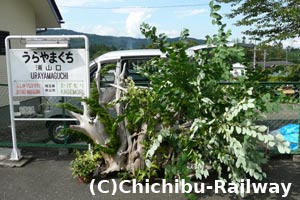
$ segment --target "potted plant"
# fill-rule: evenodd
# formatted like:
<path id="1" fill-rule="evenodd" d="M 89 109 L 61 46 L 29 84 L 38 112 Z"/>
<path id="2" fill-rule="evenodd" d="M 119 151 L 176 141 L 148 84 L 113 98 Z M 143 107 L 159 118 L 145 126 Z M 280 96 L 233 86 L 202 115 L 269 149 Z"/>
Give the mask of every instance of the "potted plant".
<path id="1" fill-rule="evenodd" d="M 98 153 L 93 154 L 93 152 L 89 150 L 88 151 L 82 152 L 76 151 L 76 157 L 71 163 L 72 174 L 74 177 L 78 177 L 79 181 L 85 183 L 89 183 L 91 180 L 93 176 L 93 173 L 96 169 L 98 167 L 99 161 L 101 158 L 100 154 Z"/>

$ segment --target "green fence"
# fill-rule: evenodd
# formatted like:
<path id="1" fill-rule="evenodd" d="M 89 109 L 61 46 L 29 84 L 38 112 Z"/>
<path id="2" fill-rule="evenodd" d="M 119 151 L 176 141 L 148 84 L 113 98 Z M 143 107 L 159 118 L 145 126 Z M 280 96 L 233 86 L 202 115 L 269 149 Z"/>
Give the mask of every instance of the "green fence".
<path id="1" fill-rule="evenodd" d="M 32 118 L 33 121 L 28 120 L 22 121 L 16 121 L 16 128 L 17 142 L 19 147 L 43 147 L 66 148 L 87 148 L 87 143 L 80 140 L 80 138 L 57 134 L 63 128 L 71 124 L 77 123 L 76 121 L 72 121 L 68 112 L 56 107 L 55 104 L 65 101 L 71 102 L 72 104 L 80 106 L 80 101 L 76 98 L 48 97 L 49 98 L 42 97 L 34 98 L 17 98 L 13 100 L 20 102 L 20 105 L 15 105 L 15 112 L 19 114 L 22 118 Z M 280 102 L 278 111 L 266 113 L 267 119 L 256 122 L 268 126 L 271 133 L 272 133 L 287 125 L 292 124 L 300 126 L 300 103 L 281 103 Z M 10 116 L 8 102 L 8 88 L 6 84 L 0 84 L 0 146 L 12 146 L 11 137 Z M 294 102 L 299 99 L 299 92 L 300 82 L 285 82 L 275 83 L 265 82 L 260 84 L 268 89 L 272 90 L 276 93 L 281 91 L 291 98 Z M 44 117 L 50 117 L 70 119 L 71 121 L 62 121 L 58 120 L 52 121 L 45 121 Z M 300 150 L 299 139 L 300 139 L 299 128 L 298 129 L 298 149 L 291 152 L 294 154 L 299 154 Z M 227 85 L 232 83 L 221 83 Z"/>
<path id="2" fill-rule="evenodd" d="M 44 97 L 34 97 L 18 98 L 14 97 L 14 102 L 19 102 L 14 105 L 15 116 L 15 124 L 18 147 L 43 147 L 66 148 L 82 148 L 86 149 L 88 147 L 87 143 L 83 141 L 78 137 L 68 135 L 60 133 L 60 130 L 72 124 L 77 124 L 76 120 L 72 120 L 70 114 L 66 111 L 56 106 L 56 104 L 66 100 L 74 104 L 79 106 L 81 105 L 79 99 L 75 98 L 51 97 L 48 98 Z M 10 114 L 8 96 L 8 84 L 0 84 L 0 146 L 5 147 L 10 147 L 12 146 Z M 57 120 L 47 120 L 44 118 L 56 118 Z M 59 120 L 60 119 L 66 119 L 70 121 Z"/>
<path id="3" fill-rule="evenodd" d="M 300 111 L 300 99 L 299 95 L 300 87 L 300 82 L 260 82 L 258 87 L 262 87 L 264 90 L 269 92 L 274 95 L 283 95 L 284 97 L 282 102 L 276 104 L 277 109 L 272 112 L 263 113 L 267 118 L 257 121 L 256 123 L 266 125 L 269 129 L 269 133 L 274 135 L 283 132 L 283 130 L 287 130 L 293 132 L 293 136 L 297 134 L 298 141 L 294 141 L 296 142 L 291 145 L 297 146 L 290 152 L 293 154 L 300 154 Z M 276 149 L 267 149 L 272 152 L 276 154 L 280 153 Z M 232 83 L 224 82 L 220 84 L 229 85 L 234 85 L 239 83 Z"/>

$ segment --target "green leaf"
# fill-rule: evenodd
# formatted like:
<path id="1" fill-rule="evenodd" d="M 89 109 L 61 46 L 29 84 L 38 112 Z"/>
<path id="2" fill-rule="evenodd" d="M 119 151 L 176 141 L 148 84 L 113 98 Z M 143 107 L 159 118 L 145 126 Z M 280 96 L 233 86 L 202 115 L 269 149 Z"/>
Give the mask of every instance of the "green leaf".
<path id="1" fill-rule="evenodd" d="M 132 123 L 137 124 L 142 118 L 142 114 L 141 116 L 138 112 L 138 115 L 136 117 L 134 122 Z"/>
<path id="2" fill-rule="evenodd" d="M 215 13 L 215 12 L 211 14 L 211 17 L 216 19 L 218 21 L 222 19 L 222 16 L 217 13 Z"/>
<path id="3" fill-rule="evenodd" d="M 162 135 L 158 135 L 157 138 L 157 140 L 161 143 L 163 139 Z"/>
<path id="4" fill-rule="evenodd" d="M 151 168 L 152 164 L 152 163 L 148 158 L 147 160 L 146 158 L 145 163 L 148 168 Z"/>
<path id="5" fill-rule="evenodd" d="M 257 136 L 257 132 L 253 130 L 249 130 L 248 129 L 247 134 L 253 137 L 256 137 Z"/>
<path id="6" fill-rule="evenodd" d="M 213 8 L 214 11 L 216 12 L 220 10 L 221 8 L 221 6 L 219 5 L 214 5 Z"/>
<path id="7" fill-rule="evenodd" d="M 255 104 L 251 103 L 248 103 L 247 106 L 249 108 L 255 108 Z"/>
<path id="8" fill-rule="evenodd" d="M 206 98 L 202 98 L 201 101 L 203 101 L 203 102 L 208 104 L 213 105 L 214 103 L 210 98 L 204 97 Z"/>
<path id="9" fill-rule="evenodd" d="M 247 92 L 248 95 L 253 95 L 253 87 L 252 87 L 248 89 Z"/>
<path id="10" fill-rule="evenodd" d="M 275 139 L 280 142 L 281 142 L 285 141 L 283 136 L 281 135 L 283 134 L 276 134 Z"/>
<path id="11" fill-rule="evenodd" d="M 264 137 L 265 138 L 263 134 L 259 133 L 257 133 L 258 138 L 260 141 L 264 141 Z"/>
<path id="12" fill-rule="evenodd" d="M 242 131 L 241 127 L 236 126 L 235 129 L 236 127 L 236 131 L 239 135 Z"/>
<path id="13" fill-rule="evenodd" d="M 214 1 L 210 1 L 209 4 L 210 8 L 213 9 L 214 3 Z"/>
<path id="14" fill-rule="evenodd" d="M 214 19 L 212 21 L 212 25 L 217 25 L 218 23 L 218 21 Z"/>
<path id="15" fill-rule="evenodd" d="M 266 126 L 260 125 L 262 126 L 256 126 L 256 127 L 259 132 L 263 132 L 267 131 L 268 127 Z"/>
<path id="16" fill-rule="evenodd" d="M 276 143 L 272 141 L 267 144 L 271 147 L 274 147 Z"/>
<path id="17" fill-rule="evenodd" d="M 285 153 L 285 149 L 284 146 L 278 145 L 277 148 L 279 152 L 279 153 L 284 154 Z"/>

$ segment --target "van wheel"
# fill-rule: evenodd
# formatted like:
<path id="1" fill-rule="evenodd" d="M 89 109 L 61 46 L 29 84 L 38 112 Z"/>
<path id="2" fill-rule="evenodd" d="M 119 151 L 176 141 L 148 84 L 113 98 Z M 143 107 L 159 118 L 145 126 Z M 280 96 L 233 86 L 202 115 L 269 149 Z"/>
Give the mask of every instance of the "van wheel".
<path id="1" fill-rule="evenodd" d="M 54 121 L 56 122 L 51 122 L 49 123 L 48 132 L 49 136 L 51 140 L 58 144 L 66 144 L 72 142 L 73 139 L 74 141 L 74 137 L 72 135 L 68 134 L 66 134 L 62 133 L 62 130 L 66 127 L 64 126 L 68 127 L 71 125 L 77 124 L 74 122 L 65 122 L 65 126 L 63 121 Z"/>

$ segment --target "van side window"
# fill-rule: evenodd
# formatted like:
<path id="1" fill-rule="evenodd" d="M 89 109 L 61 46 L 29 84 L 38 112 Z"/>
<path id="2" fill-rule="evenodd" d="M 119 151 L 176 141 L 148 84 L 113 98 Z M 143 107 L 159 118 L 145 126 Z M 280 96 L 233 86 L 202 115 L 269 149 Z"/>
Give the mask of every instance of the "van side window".
<path id="1" fill-rule="evenodd" d="M 106 83 L 114 83 L 115 76 L 114 76 L 113 72 L 109 72 L 105 74 L 101 80 L 101 82 Z"/>
<path id="2" fill-rule="evenodd" d="M 115 66 L 114 68 L 110 70 L 106 73 L 104 75 L 100 81 L 100 86 L 103 87 L 110 87 L 109 83 L 110 84 L 113 84 L 115 80 L 114 72 L 115 70 Z M 116 63 L 104 63 L 106 64 L 102 64 L 102 70 L 105 66 L 110 65 L 116 65 Z"/>
<path id="3" fill-rule="evenodd" d="M 149 80 L 146 78 L 142 76 L 139 73 L 138 74 L 136 69 L 140 67 L 142 67 L 153 57 L 144 57 L 138 58 L 134 57 L 136 58 L 131 58 L 123 59 L 122 61 L 122 65 L 123 67 L 126 62 L 126 78 L 130 76 L 135 83 L 135 85 L 140 86 L 148 86 Z"/>
<path id="4" fill-rule="evenodd" d="M 103 75 L 101 81 L 100 79 L 100 83 L 101 87 L 110 87 L 109 83 L 110 84 L 113 84 L 114 82 L 115 77 L 114 76 L 115 67 L 111 67 L 113 68 L 107 72 L 107 73 Z M 90 67 L 90 82 L 93 83 L 91 82 L 95 79 L 97 71 L 97 65 L 92 65 L 94 66 Z M 116 66 L 116 63 L 104 63 L 106 64 L 102 64 L 102 70 L 105 66 L 109 65 L 113 65 Z"/>

